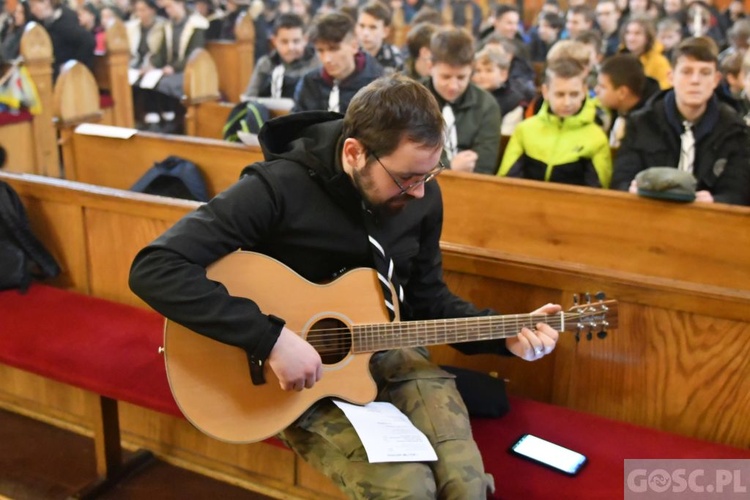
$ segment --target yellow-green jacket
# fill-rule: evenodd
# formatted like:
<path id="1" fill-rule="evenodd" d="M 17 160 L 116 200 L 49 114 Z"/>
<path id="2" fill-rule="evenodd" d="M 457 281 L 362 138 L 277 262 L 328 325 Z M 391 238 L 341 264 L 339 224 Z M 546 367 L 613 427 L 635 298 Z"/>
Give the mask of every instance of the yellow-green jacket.
<path id="1" fill-rule="evenodd" d="M 595 123 L 596 105 L 592 99 L 587 98 L 581 110 L 575 115 L 562 119 L 552 114 L 546 101 L 538 113 L 522 122 L 516 127 L 507 146 L 497 175 L 596 187 L 608 188 L 612 175 L 612 160 L 607 137 L 600 126 Z"/>

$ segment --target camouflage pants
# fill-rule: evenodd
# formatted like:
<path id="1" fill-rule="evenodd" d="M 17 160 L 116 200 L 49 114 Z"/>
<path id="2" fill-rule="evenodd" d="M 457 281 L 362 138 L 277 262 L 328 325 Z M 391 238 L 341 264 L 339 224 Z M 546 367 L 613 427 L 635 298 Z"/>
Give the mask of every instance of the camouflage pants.
<path id="1" fill-rule="evenodd" d="M 370 364 L 371 372 L 378 385 L 379 392 L 377 400 L 391 402 L 409 417 L 416 427 L 426 434 L 438 456 L 438 462 L 390 463 L 369 464 L 361 441 L 343 412 L 328 399 L 319 402 L 280 435 L 287 445 L 314 467 L 329 477 L 351 498 L 376 499 L 484 499 L 494 488 L 492 477 L 485 473 L 480 453 L 472 437 L 467 410 L 457 391 L 453 377 L 429 361 L 426 349 L 402 349 L 375 354 Z"/>

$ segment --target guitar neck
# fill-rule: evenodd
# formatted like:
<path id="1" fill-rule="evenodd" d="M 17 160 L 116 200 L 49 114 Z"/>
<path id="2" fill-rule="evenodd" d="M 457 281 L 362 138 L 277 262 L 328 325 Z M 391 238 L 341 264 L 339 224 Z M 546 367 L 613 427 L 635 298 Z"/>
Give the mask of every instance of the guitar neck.
<path id="1" fill-rule="evenodd" d="M 352 352 L 363 353 L 402 348 L 502 339 L 517 335 L 523 327 L 534 329 L 536 324 L 542 322 L 559 331 L 564 331 L 566 321 L 577 320 L 581 314 L 560 312 L 555 314 L 523 314 L 402 322 L 354 325 L 352 333 Z"/>

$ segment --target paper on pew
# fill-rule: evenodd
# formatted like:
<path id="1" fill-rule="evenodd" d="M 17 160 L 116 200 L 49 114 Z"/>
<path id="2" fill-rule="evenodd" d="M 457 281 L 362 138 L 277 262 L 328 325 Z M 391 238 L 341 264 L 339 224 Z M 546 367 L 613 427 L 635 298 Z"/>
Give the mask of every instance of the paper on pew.
<path id="1" fill-rule="evenodd" d="M 140 76 L 140 72 L 138 69 L 130 68 L 128 70 L 128 79 L 129 83 L 131 86 L 135 84 L 138 80 Z"/>
<path id="2" fill-rule="evenodd" d="M 163 75 L 163 71 L 160 69 L 151 69 L 144 74 L 140 81 L 139 86 L 145 89 L 154 89 Z"/>
<path id="3" fill-rule="evenodd" d="M 290 98 L 250 97 L 243 95 L 241 97 L 242 102 L 253 101 L 263 105 L 272 110 L 291 111 L 294 105 L 294 101 Z"/>
<path id="4" fill-rule="evenodd" d="M 94 123 L 85 123 L 78 125 L 75 129 L 75 133 L 79 134 L 96 136 L 123 139 L 129 139 L 137 133 L 137 129 L 96 124 Z"/>

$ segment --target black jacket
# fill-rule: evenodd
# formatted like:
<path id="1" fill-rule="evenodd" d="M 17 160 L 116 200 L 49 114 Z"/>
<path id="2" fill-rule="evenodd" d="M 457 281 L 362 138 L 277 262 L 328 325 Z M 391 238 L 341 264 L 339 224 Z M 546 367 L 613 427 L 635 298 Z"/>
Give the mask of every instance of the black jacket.
<path id="1" fill-rule="evenodd" d="M 713 97 L 710 101 L 705 114 L 693 127 L 696 144 L 694 174 L 697 180 L 697 190 L 708 190 L 717 202 L 745 205 L 750 205 L 750 131 L 736 112 Z M 629 117 L 624 138 L 616 157 L 611 187 L 615 189 L 628 190 L 630 183 L 640 171 L 656 166 L 671 166 L 676 168 L 679 162 L 681 125 L 674 101 L 674 91 L 668 90 L 658 95 L 643 108 Z"/>
<path id="2" fill-rule="evenodd" d="M 266 315 L 273 314 L 283 318 L 285 311 L 261 311 L 251 299 L 228 296 L 225 288 L 205 278 L 205 266 L 238 248 L 256 251 L 277 259 L 311 282 L 325 282 L 352 268 L 375 266 L 363 218 L 375 216 L 364 210 L 361 196 L 340 165 L 342 121 L 338 114 L 325 112 L 295 113 L 268 122 L 259 135 L 267 161 L 246 167 L 245 174 L 237 183 L 180 221 L 137 255 L 131 270 L 130 285 L 133 291 L 161 314 L 195 331 L 225 343 L 241 347 L 257 359 L 266 360 L 282 328 Z M 437 181 L 425 185 L 425 197 L 413 201 L 398 215 L 381 217 L 374 221 L 381 233 L 379 239 L 394 261 L 396 275 L 406 291 L 402 319 L 427 319 L 485 315 L 491 311 L 480 311 L 451 293 L 443 282 L 439 242 L 442 224 L 442 199 Z M 484 352 L 507 353 L 500 340 L 459 345 L 463 352 Z"/>
<path id="3" fill-rule="evenodd" d="M 84 64 L 93 71 L 94 51 L 96 43 L 94 34 L 79 25 L 77 14 L 67 7 L 63 6 L 56 10 L 52 17 L 44 20 L 43 24 L 49 35 L 52 43 L 54 56 L 53 76 L 56 80 L 62 66 L 69 60 L 76 60 Z"/>
<path id="4" fill-rule="evenodd" d="M 327 74 L 323 68 L 311 70 L 299 80 L 294 96 L 295 105 L 294 111 L 328 110 L 328 99 L 333 86 L 333 78 Z M 339 107 L 341 114 L 345 113 L 350 101 L 359 90 L 384 74 L 382 66 L 371 56 L 360 50 L 355 56 L 355 71 L 345 79 L 339 83 Z"/>

